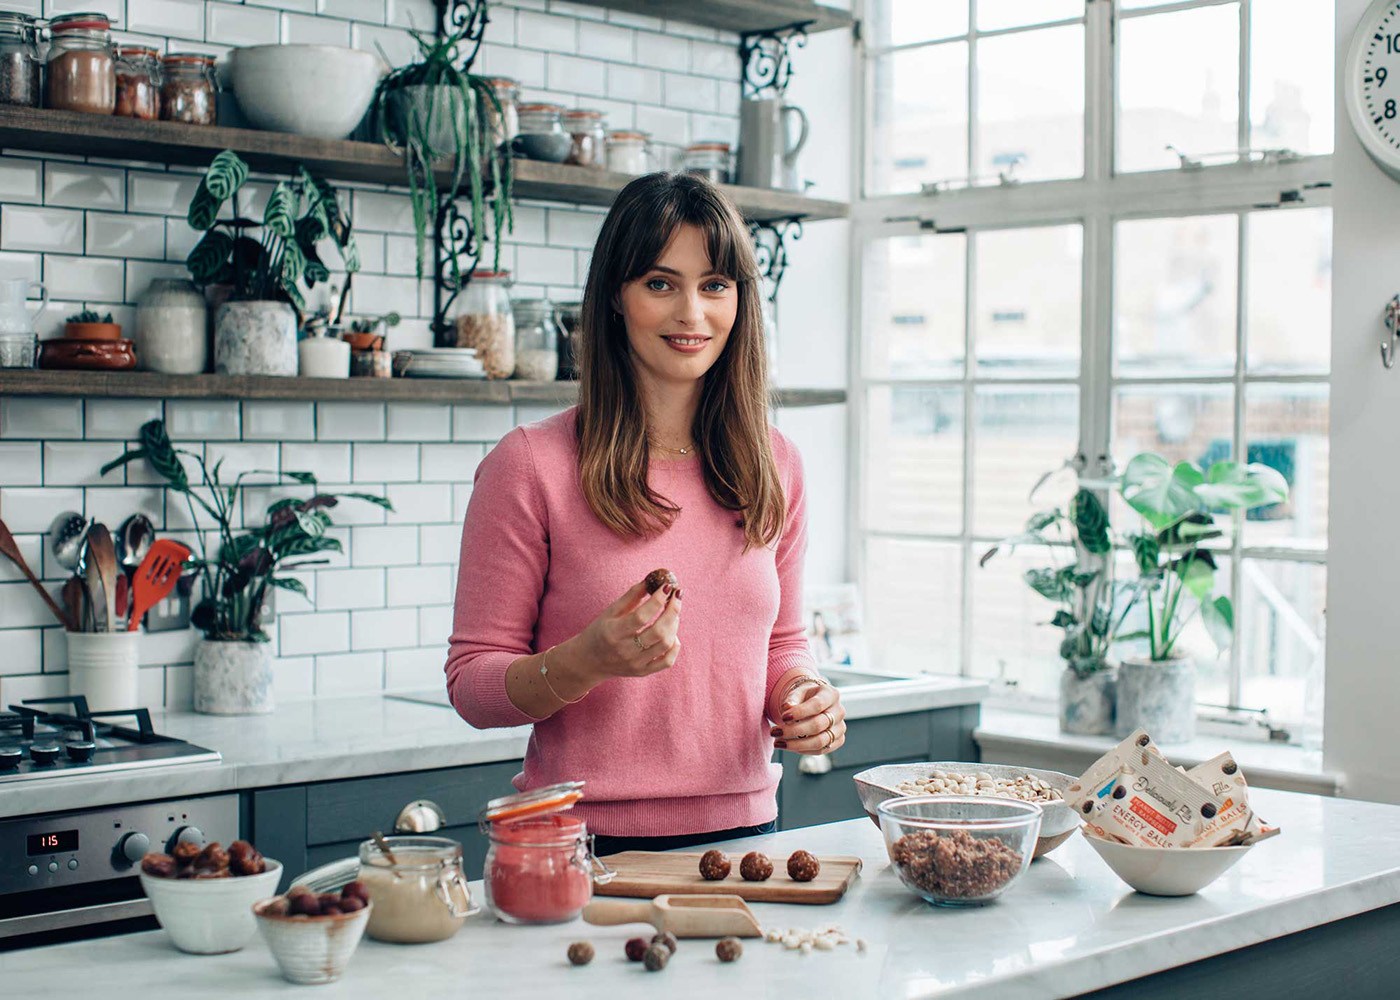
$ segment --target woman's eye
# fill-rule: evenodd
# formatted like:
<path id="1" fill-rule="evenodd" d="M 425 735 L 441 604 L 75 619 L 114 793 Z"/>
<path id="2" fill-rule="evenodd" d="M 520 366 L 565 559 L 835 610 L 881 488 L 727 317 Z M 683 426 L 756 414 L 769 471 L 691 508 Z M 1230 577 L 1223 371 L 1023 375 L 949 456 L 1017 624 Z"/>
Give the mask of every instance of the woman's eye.
<path id="1" fill-rule="evenodd" d="M 662 279 L 658 278 L 654 278 L 647 281 L 646 286 L 649 289 L 655 291 L 664 291 L 668 284 Z"/>
<path id="2" fill-rule="evenodd" d="M 714 280 L 706 286 L 709 289 L 716 292 L 721 292 L 727 289 L 729 286 L 728 282 L 720 280 Z"/>

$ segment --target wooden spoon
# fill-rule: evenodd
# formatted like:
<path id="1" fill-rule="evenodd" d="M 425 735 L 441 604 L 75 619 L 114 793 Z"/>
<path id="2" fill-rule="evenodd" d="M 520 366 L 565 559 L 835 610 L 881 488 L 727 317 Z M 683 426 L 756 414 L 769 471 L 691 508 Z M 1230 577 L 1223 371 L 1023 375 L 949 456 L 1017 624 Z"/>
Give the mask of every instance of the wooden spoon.
<path id="1" fill-rule="evenodd" d="M 379 849 L 389 864 L 394 870 L 394 876 L 396 880 L 403 879 L 403 873 L 397 869 L 399 863 L 390 849 L 386 840 L 380 831 L 374 831 L 371 836 Z"/>
<path id="2" fill-rule="evenodd" d="M 750 937 L 762 937 L 762 931 L 754 914 L 741 897 L 727 894 L 664 894 L 649 900 L 597 899 L 587 904 L 582 913 L 583 919 L 590 924 L 606 926 L 630 923 L 649 923 L 659 931 L 669 931 L 679 938 Z"/>
<path id="3" fill-rule="evenodd" d="M 0 519 L 0 553 L 9 558 L 21 571 L 65 628 L 71 631 L 76 631 L 77 627 L 70 619 L 66 612 L 59 606 L 47 589 L 36 577 L 26 562 L 13 535 L 4 522 Z"/>
<path id="4" fill-rule="evenodd" d="M 116 596 L 116 580 L 118 572 L 118 562 L 113 541 L 106 526 L 98 522 L 93 524 L 88 533 L 89 554 L 95 565 L 102 584 L 104 608 L 104 621 L 100 631 L 117 631 L 117 618 L 115 610 Z"/>

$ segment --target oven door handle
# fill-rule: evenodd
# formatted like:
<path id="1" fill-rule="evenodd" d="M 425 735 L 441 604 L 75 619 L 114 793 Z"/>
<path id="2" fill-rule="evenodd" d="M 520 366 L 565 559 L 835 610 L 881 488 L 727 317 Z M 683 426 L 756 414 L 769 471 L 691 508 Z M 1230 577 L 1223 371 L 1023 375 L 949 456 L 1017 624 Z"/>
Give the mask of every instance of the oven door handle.
<path id="1" fill-rule="evenodd" d="M 153 909 L 149 899 L 144 898 L 18 916 L 0 919 L 0 939 L 36 933 L 40 933 L 143 917 L 153 915 Z"/>

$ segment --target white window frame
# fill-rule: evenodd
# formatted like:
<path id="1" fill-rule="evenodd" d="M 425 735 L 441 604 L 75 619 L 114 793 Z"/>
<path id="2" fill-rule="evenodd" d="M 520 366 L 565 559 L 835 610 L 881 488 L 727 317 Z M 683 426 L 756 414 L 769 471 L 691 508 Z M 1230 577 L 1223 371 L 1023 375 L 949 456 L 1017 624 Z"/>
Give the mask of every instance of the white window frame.
<path id="1" fill-rule="evenodd" d="M 858 117 L 853 134 L 862 137 L 851 154 L 857 196 L 851 208 L 852 312 L 858 326 L 849 353 L 848 562 L 862 593 L 871 593 L 865 570 L 866 539 L 878 536 L 961 544 L 963 569 L 959 672 L 971 675 L 972 584 L 978 547 L 993 539 L 971 532 L 972 472 L 976 444 L 975 389 L 981 386 L 1078 384 L 1080 395 L 1079 461 L 1088 477 L 1110 472 L 1114 387 L 1134 385 L 1231 385 L 1234 390 L 1233 455 L 1244 456 L 1245 384 L 1330 384 L 1330 375 L 1247 375 L 1245 270 L 1248 259 L 1248 213 L 1331 206 L 1332 156 L 1320 155 L 1266 163 L 1248 159 L 1196 169 L 1113 173 L 1117 19 L 1225 5 L 1237 0 L 1182 0 L 1140 10 L 1116 12 L 1114 0 L 1086 0 L 1084 176 L 1076 179 L 955 188 L 931 194 L 864 195 L 870 165 L 874 57 L 911 46 L 868 47 L 858 39 L 852 105 Z M 1114 226 L 1120 220 L 1238 213 L 1238 239 L 1235 369 L 1219 376 L 1113 376 L 1112 365 Z M 1083 225 L 1081 368 L 1078 379 L 984 377 L 975 370 L 975 232 L 1067 223 Z M 868 376 L 865 363 L 864 265 L 868 248 L 876 239 L 962 229 L 969 233 L 964 330 L 965 359 L 963 374 L 946 378 L 904 379 Z M 872 386 L 911 388 L 962 388 L 964 395 L 963 513 L 960 533 L 888 531 L 865 527 L 864 461 L 869 451 L 868 394 Z M 1238 599 L 1243 556 L 1326 565 L 1326 547 L 1245 546 L 1238 518 L 1230 553 L 1229 592 Z M 1250 0 L 1238 0 L 1241 20 L 1238 147 L 1248 148 L 1250 123 Z M 968 164 L 976 163 L 976 39 L 1024 29 L 976 32 L 976 1 L 970 0 Z M 1230 704 L 1240 704 L 1240 643 L 1230 648 Z M 1277 720 L 1297 737 L 1299 720 Z M 857 0 L 858 18 L 877 0 Z M 1073 19 L 1047 22 L 1034 29 L 1079 23 Z M 1284 201 L 1286 191 L 1302 193 L 1302 202 Z M 1029 705 L 1049 712 L 1050 702 L 1041 700 Z M 1026 469 L 1028 485 L 1043 470 Z"/>

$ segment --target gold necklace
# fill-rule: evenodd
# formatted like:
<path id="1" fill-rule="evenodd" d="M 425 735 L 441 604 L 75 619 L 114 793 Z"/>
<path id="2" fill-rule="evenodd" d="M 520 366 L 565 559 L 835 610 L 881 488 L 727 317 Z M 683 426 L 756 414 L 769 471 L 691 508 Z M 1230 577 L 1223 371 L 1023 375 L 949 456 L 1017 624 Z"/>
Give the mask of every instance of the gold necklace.
<path id="1" fill-rule="evenodd" d="M 694 447 L 693 442 L 690 446 L 681 448 L 672 448 L 662 445 L 651 439 L 652 446 L 661 450 L 669 452 L 677 453 L 681 455 L 688 455 L 693 451 Z"/>

